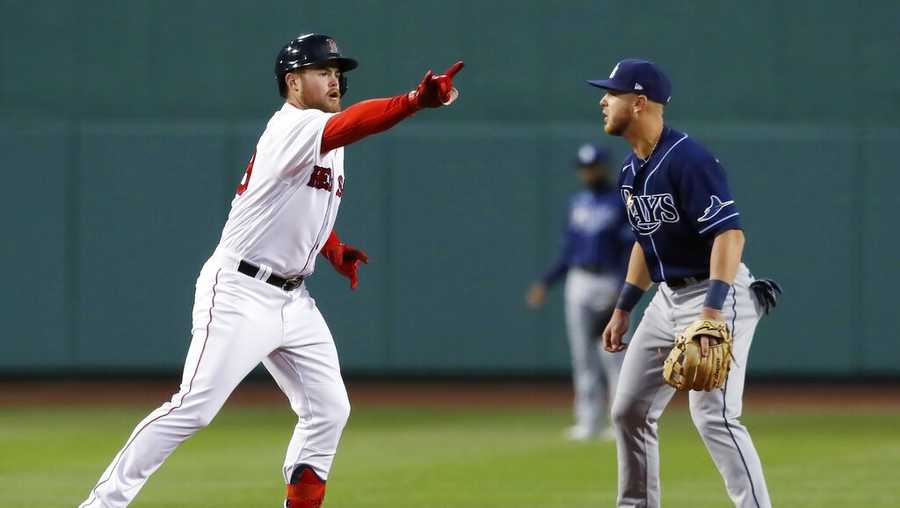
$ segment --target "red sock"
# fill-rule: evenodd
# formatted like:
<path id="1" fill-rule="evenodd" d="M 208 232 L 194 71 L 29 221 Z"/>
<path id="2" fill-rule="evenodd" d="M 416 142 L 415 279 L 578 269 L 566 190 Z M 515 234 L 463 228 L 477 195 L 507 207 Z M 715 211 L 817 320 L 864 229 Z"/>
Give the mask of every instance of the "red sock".
<path id="1" fill-rule="evenodd" d="M 319 477 L 309 466 L 301 465 L 294 473 L 292 477 L 292 481 L 287 487 L 285 508 L 320 508 L 324 498 L 326 486 L 326 482 Z"/>

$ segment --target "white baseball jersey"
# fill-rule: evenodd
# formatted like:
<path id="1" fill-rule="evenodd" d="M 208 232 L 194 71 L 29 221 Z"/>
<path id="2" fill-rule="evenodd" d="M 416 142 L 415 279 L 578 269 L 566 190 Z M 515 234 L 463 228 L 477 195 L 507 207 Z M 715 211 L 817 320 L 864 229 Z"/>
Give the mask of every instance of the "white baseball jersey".
<path id="1" fill-rule="evenodd" d="M 313 272 L 316 257 L 331 231 L 336 218 L 344 187 L 343 148 L 339 147 L 326 153 L 320 153 L 325 124 L 333 114 L 314 109 L 303 110 L 286 103 L 272 117 L 260 138 L 235 197 L 218 246 L 282 276 L 307 276 Z"/>
<path id="2" fill-rule="evenodd" d="M 283 276 L 305 275 L 313 272 L 314 260 L 331 231 L 343 193 L 343 147 L 322 154 L 320 150 L 325 124 L 332 115 L 318 110 L 301 110 L 287 104 L 270 119 L 235 196 L 218 248 L 204 265 L 196 284 L 191 343 L 179 392 L 139 423 L 80 508 L 125 508 L 176 447 L 212 420 L 240 381 L 261 361 L 288 397 L 300 423 L 294 429 L 282 470 L 286 484 L 299 464 L 310 466 L 320 478 L 327 479 L 350 408 L 333 339 L 321 314 L 304 284 L 288 292 L 237 271 L 242 258 Z"/>

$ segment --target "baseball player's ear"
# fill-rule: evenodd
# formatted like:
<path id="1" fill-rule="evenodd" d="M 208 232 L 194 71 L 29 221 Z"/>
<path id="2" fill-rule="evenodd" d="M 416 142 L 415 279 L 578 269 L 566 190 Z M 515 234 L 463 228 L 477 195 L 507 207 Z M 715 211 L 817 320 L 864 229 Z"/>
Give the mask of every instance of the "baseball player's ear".
<path id="1" fill-rule="evenodd" d="M 287 72 L 284 77 L 288 91 L 292 90 L 299 93 L 300 84 L 299 83 L 300 78 L 299 73 L 295 72 Z"/>
<path id="2" fill-rule="evenodd" d="M 633 104 L 633 108 L 635 112 L 637 112 L 645 110 L 647 105 L 647 97 L 643 95 L 635 95 L 635 99 Z"/>

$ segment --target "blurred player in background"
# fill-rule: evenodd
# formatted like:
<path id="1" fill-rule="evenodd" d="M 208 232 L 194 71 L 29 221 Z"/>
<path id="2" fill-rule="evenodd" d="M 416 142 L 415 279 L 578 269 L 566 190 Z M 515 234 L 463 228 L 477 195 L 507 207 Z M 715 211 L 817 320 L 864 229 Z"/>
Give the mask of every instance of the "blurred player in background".
<path id="1" fill-rule="evenodd" d="M 562 252 L 557 260 L 541 279 L 530 287 L 525 299 L 531 308 L 539 308 L 545 303 L 548 290 L 566 275 L 565 311 L 572 363 L 575 398 L 575 424 L 566 431 L 567 437 L 573 440 L 586 440 L 594 438 L 615 439 L 607 417 L 616 385 L 623 354 L 603 351 L 599 339 L 611 315 L 624 275 L 627 254 L 633 240 L 619 196 L 614 187 L 608 166 L 609 154 L 607 150 L 592 144 L 584 144 L 578 151 L 576 163 L 579 179 L 584 188 L 573 196 L 570 202 Z"/>

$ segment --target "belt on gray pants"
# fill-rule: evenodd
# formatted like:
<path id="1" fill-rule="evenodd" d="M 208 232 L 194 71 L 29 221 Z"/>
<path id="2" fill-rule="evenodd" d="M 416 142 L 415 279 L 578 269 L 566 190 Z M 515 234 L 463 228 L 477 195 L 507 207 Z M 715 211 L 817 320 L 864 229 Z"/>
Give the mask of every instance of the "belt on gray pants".
<path id="1" fill-rule="evenodd" d="M 670 289 L 679 289 L 705 281 L 709 278 L 709 274 L 700 275 L 685 277 L 678 277 L 667 279 L 664 281 Z"/>
<path id="2" fill-rule="evenodd" d="M 597 265 L 575 265 L 572 267 L 578 269 L 594 274 L 598 274 L 598 275 L 606 273 L 610 271 L 605 268 Z"/>

